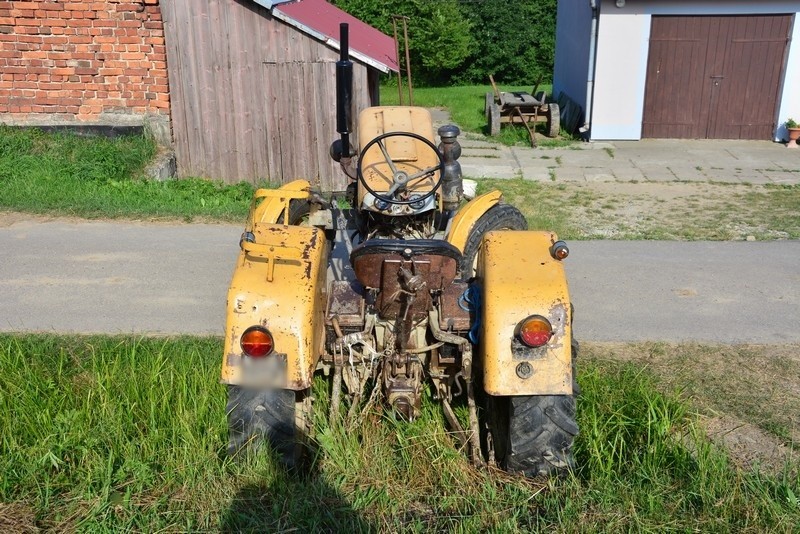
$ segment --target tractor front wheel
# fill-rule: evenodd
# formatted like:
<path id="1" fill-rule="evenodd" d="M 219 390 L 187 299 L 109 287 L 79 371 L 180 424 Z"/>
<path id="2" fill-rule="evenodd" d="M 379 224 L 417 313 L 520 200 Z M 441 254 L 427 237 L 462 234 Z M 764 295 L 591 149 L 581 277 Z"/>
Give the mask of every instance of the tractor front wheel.
<path id="1" fill-rule="evenodd" d="M 281 462 L 288 467 L 298 467 L 306 451 L 306 444 L 310 428 L 309 406 L 310 398 L 308 391 L 297 392 L 283 389 L 259 389 L 236 386 L 228 386 L 227 414 L 229 431 L 229 439 L 228 454 L 233 455 L 245 450 L 254 450 L 265 444 L 272 448 Z"/>
<path id="2" fill-rule="evenodd" d="M 478 255 L 483 237 L 487 232 L 495 230 L 528 230 L 527 222 L 523 214 L 516 207 L 506 204 L 497 204 L 491 208 L 478 219 L 471 230 L 464 248 L 460 267 L 462 280 L 466 281 L 475 276 Z"/>

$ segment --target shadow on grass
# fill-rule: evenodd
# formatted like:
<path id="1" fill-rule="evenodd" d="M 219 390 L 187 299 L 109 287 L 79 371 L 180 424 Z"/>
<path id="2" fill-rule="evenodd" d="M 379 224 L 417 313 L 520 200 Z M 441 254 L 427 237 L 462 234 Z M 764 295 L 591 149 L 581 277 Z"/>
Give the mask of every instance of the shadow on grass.
<path id="1" fill-rule="evenodd" d="M 292 477 L 288 474 L 269 484 L 252 484 L 242 487 L 232 501 L 228 509 L 223 513 L 220 523 L 220 531 L 225 532 L 240 532 L 244 531 L 271 532 L 296 530 L 300 532 L 374 532 L 378 528 L 360 516 L 340 493 L 319 478 Z"/>

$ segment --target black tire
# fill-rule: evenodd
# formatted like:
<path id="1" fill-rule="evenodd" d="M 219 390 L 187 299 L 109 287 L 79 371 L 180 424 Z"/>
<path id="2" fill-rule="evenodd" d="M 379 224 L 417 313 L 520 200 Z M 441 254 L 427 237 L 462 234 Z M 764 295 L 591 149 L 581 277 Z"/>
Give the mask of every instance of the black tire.
<path id="1" fill-rule="evenodd" d="M 291 199 L 289 206 L 289 225 L 304 225 L 310 213 L 310 204 L 307 200 Z M 284 211 L 283 210 L 278 218 L 278 224 L 283 224 Z"/>
<path id="2" fill-rule="evenodd" d="M 548 103 L 547 120 L 547 136 L 551 138 L 559 137 L 560 129 L 560 109 L 557 103 Z"/>
<path id="3" fill-rule="evenodd" d="M 308 430 L 307 393 L 280 389 L 256 389 L 237 386 L 228 386 L 227 416 L 229 431 L 228 454 L 232 456 L 244 451 L 255 451 L 265 443 L 272 448 L 281 462 L 286 466 L 292 468 L 299 466 L 305 454 Z"/>
<path id="4" fill-rule="evenodd" d="M 500 108 L 497 104 L 492 103 L 489 107 L 488 118 L 489 136 L 495 136 L 499 134 L 501 125 L 500 117 L 501 113 Z"/>
<path id="5" fill-rule="evenodd" d="M 525 218 L 519 210 L 513 206 L 506 204 L 496 204 L 480 217 L 472 227 L 463 252 L 460 268 L 462 280 L 466 281 L 474 276 L 475 263 L 479 252 L 483 235 L 489 231 L 505 229 L 510 230 L 527 230 L 528 226 Z"/>
<path id="6" fill-rule="evenodd" d="M 532 396 L 498 397 L 489 397 L 487 405 L 490 428 L 497 460 L 504 469 L 513 473 L 521 473 L 528 477 L 545 476 L 549 477 L 566 475 L 574 466 L 572 447 L 578 429 L 575 419 L 575 398 L 571 395 L 534 395 Z"/>

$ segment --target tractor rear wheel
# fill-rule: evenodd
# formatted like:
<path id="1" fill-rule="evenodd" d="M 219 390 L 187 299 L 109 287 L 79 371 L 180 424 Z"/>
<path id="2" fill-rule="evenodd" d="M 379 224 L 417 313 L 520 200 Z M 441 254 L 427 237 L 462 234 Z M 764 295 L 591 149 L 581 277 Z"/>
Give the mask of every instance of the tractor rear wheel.
<path id="1" fill-rule="evenodd" d="M 546 128 L 547 126 L 547 137 L 554 138 L 558 136 L 560 132 L 560 109 L 557 103 L 550 103 L 548 106 Z"/>
<path id="2" fill-rule="evenodd" d="M 520 211 L 513 206 L 506 204 L 496 204 L 478 219 L 471 230 L 464 248 L 460 267 L 462 280 L 466 281 L 475 276 L 478 254 L 484 234 L 494 230 L 527 230 L 527 221 Z"/>
<path id="3" fill-rule="evenodd" d="M 257 389 L 238 386 L 228 386 L 227 416 L 229 431 L 228 454 L 233 455 L 245 450 L 252 451 L 265 444 L 272 448 L 281 462 L 288 467 L 298 467 L 306 451 L 306 443 L 310 429 L 310 397 L 308 391 L 297 392 L 283 389 Z"/>
<path id="4" fill-rule="evenodd" d="M 534 395 L 530 396 L 498 397 L 487 396 L 487 408 L 495 455 L 501 466 L 507 471 L 521 473 L 528 477 L 564 475 L 575 466 L 572 451 L 573 441 L 578 432 L 575 416 L 575 400 L 573 395 Z"/>
<path id="5" fill-rule="evenodd" d="M 504 469 L 513 472 L 521 472 L 527 477 L 564 475 L 575 466 L 572 451 L 573 440 L 578 433 L 576 421 L 576 398 L 580 395 L 575 366 L 579 350 L 579 345 L 572 335 L 571 344 L 572 383 L 573 395 L 565 395 L 504 397 L 485 395 L 485 426 L 491 435 L 491 441 L 486 443 L 487 447 L 491 444 L 495 458 Z"/>

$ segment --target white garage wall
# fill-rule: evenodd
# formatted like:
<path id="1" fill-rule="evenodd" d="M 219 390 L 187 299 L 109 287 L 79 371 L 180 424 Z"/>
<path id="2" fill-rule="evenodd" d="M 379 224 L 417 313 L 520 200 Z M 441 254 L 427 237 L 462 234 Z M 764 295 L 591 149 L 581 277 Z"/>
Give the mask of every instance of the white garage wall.
<path id="1" fill-rule="evenodd" d="M 776 132 L 775 140 L 788 140 L 788 133 L 784 125 L 787 118 L 793 118 L 795 121 L 800 122 L 800 12 L 795 15 L 790 48 L 787 61 L 785 80 L 779 102 L 778 125 Z"/>
<path id="2" fill-rule="evenodd" d="M 651 19 L 651 15 L 714 15 L 795 13 L 794 26 L 776 123 L 776 140 L 787 136 L 782 124 L 789 116 L 800 122 L 800 50 L 800 2 L 796 0 L 730 0 L 724 1 L 702 0 L 626 0 L 624 8 L 617 8 L 614 0 L 601 0 L 596 62 L 594 99 L 591 120 L 591 140 L 640 139 Z"/>
<path id="3" fill-rule="evenodd" d="M 601 9 L 598 35 L 594 96 L 591 121 L 591 139 L 619 140 L 640 139 L 641 135 L 644 94 L 648 54 L 651 16 L 644 14 L 627 13 L 622 11 L 605 16 Z M 604 5 L 602 9 L 609 9 Z"/>

